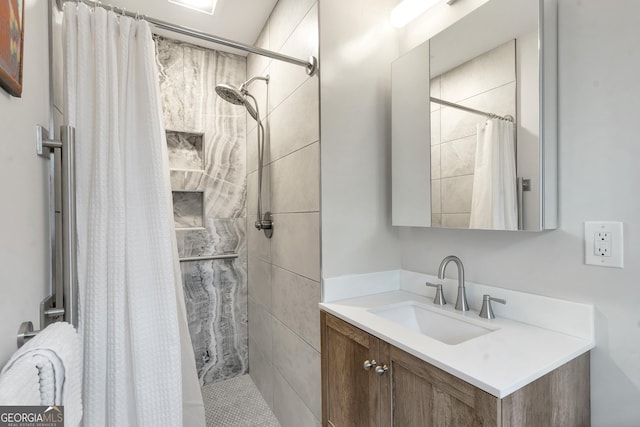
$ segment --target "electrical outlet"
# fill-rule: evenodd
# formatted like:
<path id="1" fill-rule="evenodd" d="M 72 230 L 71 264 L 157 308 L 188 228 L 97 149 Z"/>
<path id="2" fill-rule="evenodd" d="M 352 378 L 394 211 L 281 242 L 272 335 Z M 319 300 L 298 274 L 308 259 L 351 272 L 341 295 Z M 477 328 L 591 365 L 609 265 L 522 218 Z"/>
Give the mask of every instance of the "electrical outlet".
<path id="1" fill-rule="evenodd" d="M 623 268 L 623 222 L 585 222 L 584 234 L 585 254 L 585 263 L 590 265 Z"/>
<path id="2" fill-rule="evenodd" d="M 594 255 L 601 257 L 611 257 L 611 233 L 606 231 L 600 231 L 595 233 L 594 244 Z"/>

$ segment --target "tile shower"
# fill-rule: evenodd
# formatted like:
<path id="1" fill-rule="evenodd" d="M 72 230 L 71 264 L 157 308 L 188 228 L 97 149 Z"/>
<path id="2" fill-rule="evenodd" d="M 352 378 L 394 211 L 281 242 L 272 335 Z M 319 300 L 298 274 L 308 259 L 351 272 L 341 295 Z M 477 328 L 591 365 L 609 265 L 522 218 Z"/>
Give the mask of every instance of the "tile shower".
<path id="1" fill-rule="evenodd" d="M 188 320 L 200 383 L 206 385 L 247 373 L 248 369 L 247 296 L 246 185 L 246 122 L 244 109 L 228 103 L 215 96 L 214 85 L 223 82 L 238 83 L 245 80 L 246 59 L 240 56 L 206 49 L 161 37 L 155 37 L 160 73 L 160 87 L 167 135 L 176 232 Z M 198 260 L 194 258 L 237 253 L 238 258 Z"/>

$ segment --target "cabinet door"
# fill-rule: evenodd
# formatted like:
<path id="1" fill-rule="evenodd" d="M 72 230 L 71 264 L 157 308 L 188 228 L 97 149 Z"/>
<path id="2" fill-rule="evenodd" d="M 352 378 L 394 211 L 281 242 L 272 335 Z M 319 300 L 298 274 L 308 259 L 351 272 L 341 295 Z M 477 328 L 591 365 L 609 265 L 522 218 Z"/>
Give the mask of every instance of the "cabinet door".
<path id="1" fill-rule="evenodd" d="M 381 389 L 381 426 L 407 427 L 454 426 L 466 427 L 473 426 L 498 426 L 500 404 L 497 398 L 385 342 L 380 341 L 380 360 L 389 366 L 388 372 L 382 376 Z"/>
<path id="2" fill-rule="evenodd" d="M 369 360 L 378 360 L 378 339 L 359 329 L 328 314 L 321 312 L 323 412 L 323 427 L 342 427 L 377 426 L 379 422 L 379 382 L 373 367 L 369 370 L 364 370 L 364 361 Z"/>

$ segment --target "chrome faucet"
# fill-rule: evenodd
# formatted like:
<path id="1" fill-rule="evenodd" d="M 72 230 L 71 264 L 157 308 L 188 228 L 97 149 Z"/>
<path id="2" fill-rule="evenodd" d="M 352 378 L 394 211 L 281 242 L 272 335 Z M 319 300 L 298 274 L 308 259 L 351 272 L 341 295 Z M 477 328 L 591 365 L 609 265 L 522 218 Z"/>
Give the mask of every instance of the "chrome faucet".
<path id="1" fill-rule="evenodd" d="M 458 291 L 455 309 L 465 312 L 465 311 L 469 311 L 469 306 L 467 301 L 466 294 L 464 274 L 464 268 L 462 262 L 458 257 L 453 255 L 449 255 L 443 259 L 439 267 L 438 278 L 442 280 L 445 278 L 445 270 L 448 263 L 453 261 L 457 265 L 458 273 Z"/>

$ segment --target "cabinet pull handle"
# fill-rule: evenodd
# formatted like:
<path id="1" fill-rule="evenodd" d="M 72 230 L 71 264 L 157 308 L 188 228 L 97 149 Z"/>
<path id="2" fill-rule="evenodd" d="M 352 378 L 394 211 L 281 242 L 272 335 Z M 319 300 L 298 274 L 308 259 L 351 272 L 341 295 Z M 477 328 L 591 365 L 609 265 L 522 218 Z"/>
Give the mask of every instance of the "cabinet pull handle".
<path id="1" fill-rule="evenodd" d="M 363 364 L 363 369 L 368 371 L 369 370 L 377 365 L 377 362 L 374 360 L 365 360 L 365 362 Z"/>
<path id="2" fill-rule="evenodd" d="M 378 366 L 375 369 L 375 373 L 380 376 L 387 372 L 389 369 L 387 365 L 385 364 L 386 365 Z"/>

